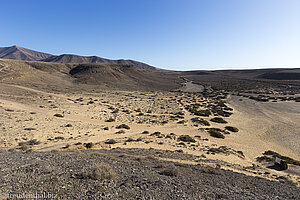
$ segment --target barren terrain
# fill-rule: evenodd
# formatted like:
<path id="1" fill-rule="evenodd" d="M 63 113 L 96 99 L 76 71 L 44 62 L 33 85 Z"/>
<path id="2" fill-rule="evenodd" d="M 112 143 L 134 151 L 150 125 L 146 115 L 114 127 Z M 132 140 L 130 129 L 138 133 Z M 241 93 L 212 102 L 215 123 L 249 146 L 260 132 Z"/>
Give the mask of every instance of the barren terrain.
<path id="1" fill-rule="evenodd" d="M 0 141 L 1 193 L 46 191 L 58 194 L 63 199 L 97 198 L 128 199 L 140 198 L 149 199 L 168 199 L 172 198 L 205 199 L 295 199 L 299 198 L 300 170 L 300 135 L 299 131 L 300 113 L 299 95 L 296 89 L 297 81 L 280 83 L 264 80 L 264 84 L 260 85 L 251 77 L 246 80 L 242 75 L 231 80 L 233 86 L 228 88 L 230 79 L 222 78 L 218 79 L 200 78 L 208 74 L 186 72 L 148 71 L 125 66 L 102 64 L 66 64 L 16 61 L 1 59 L 0 84 Z M 289 165 L 289 169 L 282 171 L 273 166 L 273 157 L 266 153 L 268 150 L 293 159 Z M 109 166 L 112 175 L 103 179 L 89 174 L 99 162 Z M 221 72 L 217 76 L 224 76 L 228 73 Z M 29 182 L 25 181 L 28 176 L 33 177 Z"/>

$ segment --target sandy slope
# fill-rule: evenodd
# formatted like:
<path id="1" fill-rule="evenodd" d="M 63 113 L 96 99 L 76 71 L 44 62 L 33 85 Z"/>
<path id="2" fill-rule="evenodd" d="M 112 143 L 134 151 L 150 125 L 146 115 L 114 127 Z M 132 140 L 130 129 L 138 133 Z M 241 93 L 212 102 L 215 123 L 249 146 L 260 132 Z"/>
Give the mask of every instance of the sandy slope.
<path id="1" fill-rule="evenodd" d="M 226 143 L 243 150 L 249 157 L 253 159 L 266 150 L 272 150 L 288 156 L 293 157 L 296 159 L 300 159 L 300 108 L 300 104 L 296 102 L 275 102 L 263 103 L 243 98 L 243 101 L 239 101 L 240 97 L 231 96 L 229 99 L 230 106 L 234 108 L 235 114 L 229 119 L 231 123 L 235 124 L 242 131 L 238 134 L 233 135 L 226 140 Z"/>

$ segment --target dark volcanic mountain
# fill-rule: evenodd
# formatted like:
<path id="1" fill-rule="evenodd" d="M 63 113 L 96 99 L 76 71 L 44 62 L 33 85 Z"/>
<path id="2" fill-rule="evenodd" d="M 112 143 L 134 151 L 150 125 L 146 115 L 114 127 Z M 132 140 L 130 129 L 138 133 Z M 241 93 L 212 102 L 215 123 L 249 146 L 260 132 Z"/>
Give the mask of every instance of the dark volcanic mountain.
<path id="1" fill-rule="evenodd" d="M 17 46 L 12 46 L 10 47 L 0 47 L 0 58 L 11 59 L 19 60 L 32 61 L 36 61 L 45 59 L 53 55 L 45 53 L 44 53 L 36 51 Z"/>
<path id="2" fill-rule="evenodd" d="M 0 58 L 11 59 L 19 60 L 32 61 L 54 62 L 61 63 L 107 63 L 111 64 L 128 65 L 135 67 L 135 68 L 151 70 L 156 70 L 156 68 L 147 64 L 140 62 L 132 60 L 112 60 L 99 57 L 95 56 L 83 56 L 68 54 L 57 55 L 53 55 L 32 50 L 21 47 L 16 46 L 12 46 L 10 47 L 0 47 Z"/>

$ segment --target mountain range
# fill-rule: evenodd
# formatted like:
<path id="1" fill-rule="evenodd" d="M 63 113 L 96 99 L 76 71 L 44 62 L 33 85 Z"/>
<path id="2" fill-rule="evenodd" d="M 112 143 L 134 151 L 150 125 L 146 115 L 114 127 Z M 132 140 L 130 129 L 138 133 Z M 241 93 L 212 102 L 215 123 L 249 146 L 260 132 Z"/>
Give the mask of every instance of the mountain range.
<path id="1" fill-rule="evenodd" d="M 11 82 L 26 85 L 26 84 L 39 86 L 44 85 L 46 89 L 51 85 L 55 88 L 65 87 L 72 88 L 93 87 L 98 89 L 103 88 L 128 89 L 137 90 L 175 90 L 181 87 L 181 84 L 185 82 L 191 82 L 195 84 L 220 90 L 239 91 L 241 88 L 251 90 L 258 87 L 269 88 L 285 88 L 298 90 L 300 82 L 300 68 L 294 68 L 255 69 L 245 70 L 208 70 L 180 71 L 164 70 L 133 60 L 111 60 L 95 56 L 84 56 L 64 54 L 58 56 L 40 52 L 16 46 L 4 47 L 0 48 L 0 82 Z"/>
<path id="2" fill-rule="evenodd" d="M 0 47 L 0 58 L 9 59 L 21 60 L 26 61 L 40 61 L 45 62 L 68 63 L 105 63 L 123 65 L 128 65 L 132 66 L 136 68 L 150 70 L 156 70 L 157 68 L 141 62 L 133 60 L 123 60 L 125 59 L 113 60 L 107 59 L 96 56 L 85 56 L 75 55 L 69 54 L 55 55 L 50 54 L 32 50 L 14 45 L 15 46 L 5 47 Z"/>

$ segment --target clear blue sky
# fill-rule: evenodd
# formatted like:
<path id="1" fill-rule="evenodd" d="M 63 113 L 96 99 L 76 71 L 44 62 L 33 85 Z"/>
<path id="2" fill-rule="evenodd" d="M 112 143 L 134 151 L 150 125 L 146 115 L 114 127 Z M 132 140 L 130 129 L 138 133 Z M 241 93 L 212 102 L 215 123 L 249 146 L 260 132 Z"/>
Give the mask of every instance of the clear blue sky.
<path id="1" fill-rule="evenodd" d="M 95 55 L 116 60 L 120 58 L 138 60 L 161 68 L 183 70 L 200 69 L 287 67 L 300 67 L 300 0 L 104 0 L 2 0 L 0 6 L 1 27 L 0 32 L 0 46 L 7 46 L 16 45 L 54 54 L 70 53 L 84 55 Z"/>

